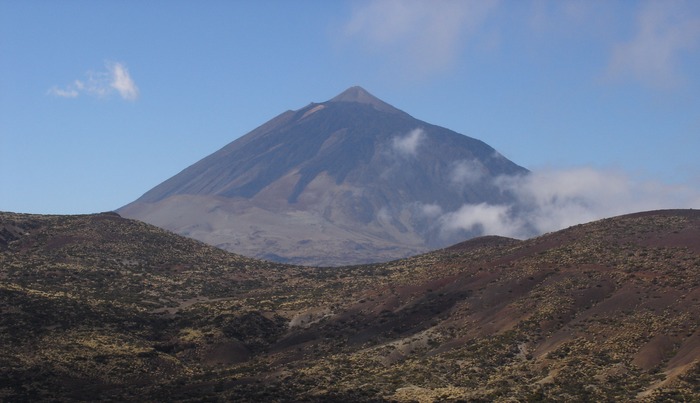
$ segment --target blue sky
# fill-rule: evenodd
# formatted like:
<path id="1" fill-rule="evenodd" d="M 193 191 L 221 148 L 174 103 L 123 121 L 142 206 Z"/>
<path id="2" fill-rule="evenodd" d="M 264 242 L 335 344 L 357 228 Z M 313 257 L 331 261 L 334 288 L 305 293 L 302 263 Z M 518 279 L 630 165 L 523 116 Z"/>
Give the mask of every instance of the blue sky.
<path id="1" fill-rule="evenodd" d="M 70 1 L 0 1 L 0 211 L 73 214 L 113 210 L 132 201 L 157 184 L 284 111 L 327 100 L 349 87 L 358 84 L 379 98 L 421 119 L 485 141 L 511 160 L 540 174 L 527 191 L 550 195 L 550 201 L 561 195 L 605 200 L 590 217 L 620 213 L 635 209 L 700 206 L 700 1 L 375 1 Z"/>

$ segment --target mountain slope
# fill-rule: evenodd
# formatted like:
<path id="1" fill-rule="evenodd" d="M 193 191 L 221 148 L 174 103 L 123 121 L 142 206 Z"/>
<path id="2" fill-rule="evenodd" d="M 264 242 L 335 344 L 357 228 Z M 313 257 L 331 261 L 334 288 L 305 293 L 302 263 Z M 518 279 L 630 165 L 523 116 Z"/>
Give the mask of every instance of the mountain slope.
<path id="1" fill-rule="evenodd" d="M 145 221 L 235 252 L 247 255 L 297 263 L 331 265 L 388 260 L 453 243 L 469 234 L 443 234 L 434 221 L 436 209 L 454 210 L 465 203 L 500 203 L 510 200 L 492 181 L 498 176 L 526 174 L 526 170 L 509 161 L 483 142 L 416 119 L 376 98 L 360 87 L 353 87 L 325 103 L 313 103 L 296 111 L 287 111 L 150 190 L 133 203 L 118 210 L 121 215 Z M 294 243 L 288 239 L 287 233 L 296 234 Z"/>
<path id="2" fill-rule="evenodd" d="M 676 210 L 640 213 L 593 222 L 524 241 L 493 237 L 483 238 L 408 259 L 381 264 L 327 269 L 278 265 L 240 257 L 113 214 L 86 216 L 43 216 L 0 213 L 0 382 L 0 398 L 9 401 L 133 400 L 338 401 L 532 400 L 609 401 L 696 401 L 700 394 L 700 211 Z"/>

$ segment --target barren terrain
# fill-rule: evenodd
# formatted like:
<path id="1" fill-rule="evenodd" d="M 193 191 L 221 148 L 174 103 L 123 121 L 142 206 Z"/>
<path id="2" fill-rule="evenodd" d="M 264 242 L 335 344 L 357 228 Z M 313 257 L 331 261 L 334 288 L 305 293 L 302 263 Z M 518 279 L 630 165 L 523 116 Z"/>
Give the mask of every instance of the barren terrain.
<path id="1" fill-rule="evenodd" d="M 477 238 L 446 249 L 388 263 L 337 268 L 287 266 L 244 258 L 112 213 L 80 216 L 45 216 L 0 213 L 0 401 L 134 400 L 149 401 L 221 400 L 238 401 L 632 401 L 696 400 L 700 399 L 700 213 L 688 210 L 650 212 L 611 218 L 522 241 L 498 237 Z"/>

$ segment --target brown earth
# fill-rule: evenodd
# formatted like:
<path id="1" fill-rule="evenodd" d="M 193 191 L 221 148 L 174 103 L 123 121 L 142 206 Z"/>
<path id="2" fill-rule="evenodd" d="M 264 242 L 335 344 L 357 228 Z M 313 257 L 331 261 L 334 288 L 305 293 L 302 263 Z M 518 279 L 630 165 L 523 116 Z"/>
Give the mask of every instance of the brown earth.
<path id="1" fill-rule="evenodd" d="M 475 239 L 439 251 L 382 264 L 323 269 L 281 265 L 240 257 L 116 215 L 46 216 L 0 213 L 0 329 L 0 401 L 142 400 L 337 401 L 697 401 L 700 394 L 700 211 L 671 209 L 605 219 L 524 241 L 495 237 Z"/>

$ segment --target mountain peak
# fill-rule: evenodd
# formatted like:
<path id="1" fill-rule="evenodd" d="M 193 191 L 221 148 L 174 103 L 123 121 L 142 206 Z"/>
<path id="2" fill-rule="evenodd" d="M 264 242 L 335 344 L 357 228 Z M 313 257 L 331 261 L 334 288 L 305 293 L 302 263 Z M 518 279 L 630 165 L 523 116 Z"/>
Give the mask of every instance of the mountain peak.
<path id="1" fill-rule="evenodd" d="M 381 111 L 394 113 L 401 111 L 376 97 L 371 94 L 363 88 L 359 86 L 354 86 L 347 89 L 335 97 L 328 101 L 336 103 L 341 102 L 358 103 L 371 105 L 376 109 Z"/>
<path id="2" fill-rule="evenodd" d="M 329 101 L 332 102 L 351 102 L 368 103 L 372 101 L 379 101 L 379 99 L 375 97 L 363 88 L 359 86 L 354 86 L 347 89 Z"/>

